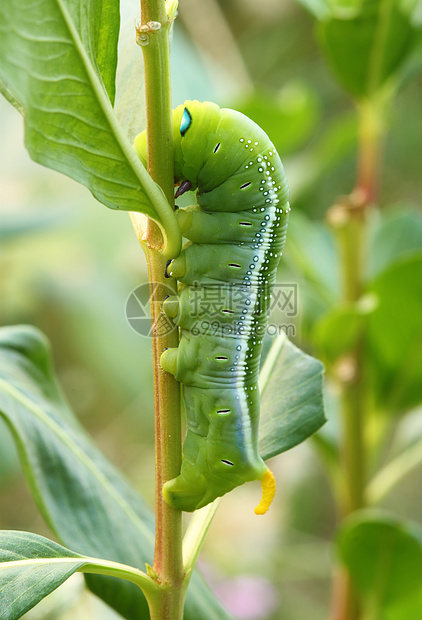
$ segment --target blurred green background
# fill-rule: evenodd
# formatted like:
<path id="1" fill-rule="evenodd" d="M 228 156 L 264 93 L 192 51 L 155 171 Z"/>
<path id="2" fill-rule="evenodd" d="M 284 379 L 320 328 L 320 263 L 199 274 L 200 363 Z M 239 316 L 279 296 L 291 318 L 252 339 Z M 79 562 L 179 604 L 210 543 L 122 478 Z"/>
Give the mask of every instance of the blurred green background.
<path id="1" fill-rule="evenodd" d="M 71 404 L 102 450 L 120 467 L 153 506 L 153 400 L 150 341 L 133 332 L 125 318 L 125 304 L 133 288 L 147 281 L 145 261 L 127 214 L 110 211 L 93 199 L 87 190 L 71 180 L 31 162 L 25 150 L 21 117 L 5 100 L 0 99 L 0 209 L 0 325 L 28 323 L 41 328 L 51 340 L 59 379 Z M 299 285 L 299 312 L 296 322 L 295 344 L 314 354 L 312 331 L 316 320 L 341 297 L 334 239 L 325 224 L 325 213 L 339 195 L 351 192 L 355 180 L 357 128 L 354 106 L 332 75 L 316 41 L 313 17 L 292 0 L 182 0 L 172 40 L 173 106 L 187 99 L 212 100 L 225 107 L 236 107 L 266 129 L 284 162 L 291 189 L 292 215 L 279 280 Z M 200 565 L 217 593 L 240 620 L 325 620 L 328 614 L 336 511 L 330 489 L 310 441 L 277 458 L 272 465 L 279 483 L 275 504 L 264 521 L 255 517 L 252 508 L 260 490 L 252 485 L 238 489 L 224 498 L 204 548 Z M 391 259 L 389 230 L 403 230 L 395 255 L 422 248 L 422 221 L 420 199 L 422 191 L 422 126 L 421 117 L 422 75 L 415 60 L 390 111 L 383 149 L 383 168 L 380 201 L 382 213 L 373 213 L 371 232 L 375 240 L 369 262 L 371 273 L 378 273 Z M 5 425 L 0 424 L 0 527 L 49 534 L 24 484 L 16 452 Z M 138 3 L 126 1 L 122 7 L 122 30 L 117 111 L 131 138 L 144 127 L 141 56 L 134 43 L 133 19 L 138 15 Z M 111 618 L 116 616 L 82 590 L 82 582 L 77 576 L 26 616 L 30 618 Z M 422 522 L 422 498 L 417 494 L 422 468 L 414 472 L 387 502 L 400 514 Z M 402 425 L 398 440 L 404 444 L 422 433 L 422 417 L 417 409 Z M 323 433 L 336 435 L 336 391 L 329 381 L 326 398 L 329 422 Z"/>

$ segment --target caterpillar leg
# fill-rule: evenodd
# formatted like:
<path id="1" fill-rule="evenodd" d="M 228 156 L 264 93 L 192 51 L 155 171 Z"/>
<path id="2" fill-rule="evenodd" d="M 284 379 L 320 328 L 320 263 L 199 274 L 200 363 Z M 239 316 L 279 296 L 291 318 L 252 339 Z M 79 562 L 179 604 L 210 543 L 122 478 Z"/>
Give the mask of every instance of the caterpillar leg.
<path id="1" fill-rule="evenodd" d="M 177 295 L 171 295 L 166 298 L 163 303 L 163 310 L 166 315 L 171 318 L 175 318 L 179 312 L 179 299 Z"/>
<path id="2" fill-rule="evenodd" d="M 177 347 L 173 348 L 168 348 L 161 354 L 160 359 L 160 364 L 163 370 L 172 374 L 176 375 L 177 371 L 177 367 L 178 349 Z"/>
<path id="3" fill-rule="evenodd" d="M 160 365 L 165 371 L 175 375 L 177 370 L 178 347 L 166 349 L 160 356 Z M 171 318 L 175 318 L 177 316 L 179 309 L 179 300 L 177 295 L 172 295 L 166 297 L 163 303 L 163 310 L 166 315 Z"/>
<path id="4" fill-rule="evenodd" d="M 191 512 L 196 510 L 206 492 L 208 485 L 208 481 L 204 475 L 198 470 L 197 466 L 185 460 L 183 462 L 183 474 L 165 483 L 163 487 L 163 496 L 166 502 L 171 506 L 179 510 L 183 510 Z"/>
<path id="5" fill-rule="evenodd" d="M 172 260 L 167 263 L 166 267 L 165 276 L 168 277 L 172 277 L 178 279 L 183 277 L 186 273 L 186 259 L 185 254 L 183 251 L 177 258 Z"/>

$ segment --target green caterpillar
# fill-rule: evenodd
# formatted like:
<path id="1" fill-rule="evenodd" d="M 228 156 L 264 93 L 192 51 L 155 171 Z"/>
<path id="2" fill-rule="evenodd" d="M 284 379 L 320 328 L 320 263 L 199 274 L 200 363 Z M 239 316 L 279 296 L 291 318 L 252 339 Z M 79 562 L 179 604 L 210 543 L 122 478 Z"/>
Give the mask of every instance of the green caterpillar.
<path id="1" fill-rule="evenodd" d="M 274 476 L 258 454 L 259 395 L 258 378 L 262 341 L 267 324 L 271 292 L 285 239 L 289 211 L 288 186 L 280 158 L 265 132 L 241 113 L 207 102 L 187 101 L 173 111 L 175 179 L 179 185 L 176 197 L 190 189 L 197 189 L 197 205 L 178 210 L 177 215 L 183 236 L 189 240 L 181 254 L 169 263 L 166 274 L 180 281 L 179 294 L 164 301 L 164 311 L 180 327 L 180 343 L 178 347 L 164 351 L 160 360 L 161 366 L 182 383 L 188 428 L 183 447 L 183 460 L 180 475 L 163 486 L 164 499 L 179 510 L 194 511 L 247 481 L 261 480 L 263 491 L 262 501 L 254 511 L 259 515 L 267 511 L 275 492 Z M 146 132 L 136 138 L 135 147 L 141 159 L 146 160 Z M 211 307 L 208 299 L 215 298 L 218 291 L 219 303 Z"/>

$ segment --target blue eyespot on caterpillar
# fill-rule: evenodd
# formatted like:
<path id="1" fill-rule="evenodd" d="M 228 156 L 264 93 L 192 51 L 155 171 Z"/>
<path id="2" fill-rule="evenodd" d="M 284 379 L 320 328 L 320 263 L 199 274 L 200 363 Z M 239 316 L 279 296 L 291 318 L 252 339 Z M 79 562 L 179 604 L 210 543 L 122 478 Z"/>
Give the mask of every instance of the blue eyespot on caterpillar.
<path id="1" fill-rule="evenodd" d="M 180 135 L 183 137 L 191 126 L 192 122 L 192 116 L 188 108 L 184 107 L 181 121 L 180 126 Z"/>
<path id="2" fill-rule="evenodd" d="M 260 480 L 262 485 L 262 498 L 255 510 L 256 514 L 265 514 L 275 494 L 275 478 L 258 453 L 259 396 L 258 377 L 263 336 L 267 326 L 272 288 L 285 239 L 289 212 L 288 187 L 280 158 L 265 132 L 244 115 L 208 102 L 188 101 L 173 111 L 174 166 L 177 197 L 192 189 L 196 191 L 196 205 L 179 209 L 176 214 L 183 236 L 189 241 L 181 253 L 166 265 L 166 275 L 180 281 L 179 293 L 164 300 L 163 310 L 181 330 L 179 347 L 165 350 L 160 357 L 161 368 L 173 374 L 182 385 L 188 427 L 183 447 L 183 459 L 180 474 L 163 486 L 164 500 L 177 509 L 191 512 L 202 507 L 247 481 Z M 141 159 L 146 160 L 145 136 L 135 139 L 135 147 Z"/>

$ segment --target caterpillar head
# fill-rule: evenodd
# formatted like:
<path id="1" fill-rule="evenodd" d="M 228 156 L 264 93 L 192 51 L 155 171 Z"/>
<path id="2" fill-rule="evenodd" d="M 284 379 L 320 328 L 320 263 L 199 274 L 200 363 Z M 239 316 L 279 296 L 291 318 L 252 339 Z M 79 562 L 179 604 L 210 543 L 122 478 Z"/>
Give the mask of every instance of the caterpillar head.
<path id="1" fill-rule="evenodd" d="M 220 121 L 220 108 L 215 104 L 208 102 L 202 103 L 195 100 L 186 102 L 173 110 L 173 140 L 174 144 L 175 180 L 182 182 L 188 180 L 194 189 L 198 186 L 198 176 L 208 156 L 209 147 L 207 143 L 209 134 L 216 135 Z"/>
<path id="2" fill-rule="evenodd" d="M 243 210 L 248 193 L 252 204 L 254 199 L 250 194 L 255 191 L 255 199 L 260 198 L 257 186 L 259 153 L 268 150 L 275 151 L 268 137 L 253 121 L 235 110 L 221 109 L 215 104 L 207 102 L 187 101 L 173 111 L 173 128 L 175 171 L 175 179 L 180 183 L 178 195 L 189 189 L 198 189 L 197 197 L 199 205 L 210 211 L 217 210 L 227 210 L 227 196 L 230 195 L 230 211 Z M 221 193 L 216 201 L 208 198 L 216 191 Z"/>

